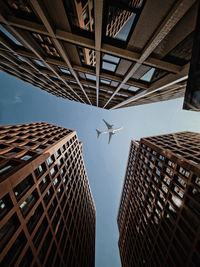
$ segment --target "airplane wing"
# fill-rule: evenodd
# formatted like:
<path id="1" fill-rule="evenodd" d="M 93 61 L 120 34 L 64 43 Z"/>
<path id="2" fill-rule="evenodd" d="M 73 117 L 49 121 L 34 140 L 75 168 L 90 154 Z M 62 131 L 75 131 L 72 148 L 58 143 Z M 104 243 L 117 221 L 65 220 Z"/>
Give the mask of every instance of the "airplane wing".
<path id="1" fill-rule="evenodd" d="M 103 120 L 106 125 L 108 129 L 112 129 L 113 125 L 111 125 L 108 123 L 103 119 Z"/>
<path id="2" fill-rule="evenodd" d="M 111 132 L 109 134 L 109 139 L 108 143 L 109 145 L 112 135 L 113 135 L 115 134 Z"/>

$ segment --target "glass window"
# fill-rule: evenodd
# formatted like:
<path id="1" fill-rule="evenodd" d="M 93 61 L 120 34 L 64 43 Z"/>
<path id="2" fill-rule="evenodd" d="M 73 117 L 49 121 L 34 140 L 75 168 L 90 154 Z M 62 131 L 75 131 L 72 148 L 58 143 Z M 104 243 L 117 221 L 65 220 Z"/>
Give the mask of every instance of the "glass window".
<path id="1" fill-rule="evenodd" d="M 1 175 L 9 171 L 12 167 L 11 165 L 7 165 L 5 166 L 0 168 L 0 175 Z"/>
<path id="2" fill-rule="evenodd" d="M 27 153 L 22 157 L 20 159 L 27 161 L 32 158 L 32 155 L 29 153 Z"/>
<path id="3" fill-rule="evenodd" d="M 42 181 L 39 185 L 40 191 L 43 192 L 49 184 L 50 182 L 50 178 L 48 174 Z"/>
<path id="4" fill-rule="evenodd" d="M 44 202 L 46 206 L 47 206 L 49 202 L 52 197 L 54 192 L 53 187 L 49 187 L 51 188 L 49 189 L 44 197 Z"/>
<path id="5" fill-rule="evenodd" d="M 132 86 L 131 86 L 127 89 L 134 92 L 136 92 L 139 88 Z"/>
<path id="6" fill-rule="evenodd" d="M 5 223 L 5 224 L 0 230 L 0 241 L 1 239 L 0 248 L 0 253 L 4 247 L 13 235 L 18 228 L 20 224 L 19 221 L 19 220 L 16 213 Z"/>
<path id="7" fill-rule="evenodd" d="M 43 244 L 39 253 L 39 258 L 41 262 L 42 264 L 44 260 L 48 249 L 51 243 L 52 238 L 52 234 L 50 229 L 47 234 Z"/>
<path id="8" fill-rule="evenodd" d="M 45 67 L 44 63 L 42 61 L 34 59 L 33 61 L 39 65 L 43 67 Z"/>
<path id="9" fill-rule="evenodd" d="M 58 203 L 56 197 L 55 197 L 52 202 L 48 210 L 49 219 L 50 218 L 51 218 L 56 208 Z"/>
<path id="10" fill-rule="evenodd" d="M 106 70 L 114 72 L 116 68 L 116 65 L 111 63 L 109 63 L 105 61 L 103 61 L 102 64 L 102 68 Z"/>
<path id="11" fill-rule="evenodd" d="M 50 173 L 52 177 L 54 177 L 57 171 L 57 166 L 56 166 L 52 168 L 51 167 Z"/>
<path id="12" fill-rule="evenodd" d="M 67 68 L 59 67 L 62 72 L 67 74 L 70 75 L 71 75 L 71 73 Z"/>
<path id="13" fill-rule="evenodd" d="M 17 153 L 23 151 L 21 149 L 15 148 L 11 150 L 7 153 L 3 155 L 6 155 L 4 156 L 10 157 L 16 154 Z"/>
<path id="14" fill-rule="evenodd" d="M 60 158 L 59 157 L 61 154 L 61 152 L 59 148 L 56 152 L 56 158 Z"/>
<path id="15" fill-rule="evenodd" d="M 32 250 L 29 248 L 31 247 L 29 247 L 26 252 L 22 260 L 19 265 L 19 267 L 25 266 L 29 266 L 30 262 L 32 262 L 33 256 Z"/>
<path id="16" fill-rule="evenodd" d="M 0 198 L 0 219 L 1 219 L 10 211 L 13 206 L 13 204 L 9 195 L 10 194 L 6 194 L 1 200 Z"/>
<path id="17" fill-rule="evenodd" d="M 53 155 L 51 156 L 48 158 L 47 159 L 47 163 L 49 167 L 54 161 L 54 156 Z"/>
<path id="18" fill-rule="evenodd" d="M 96 76 L 89 74 L 85 74 L 87 79 L 88 79 L 96 81 Z"/>
<path id="19" fill-rule="evenodd" d="M 57 177 L 59 178 L 55 178 L 55 181 L 54 179 L 53 183 L 56 189 L 61 180 L 60 176 Z"/>
<path id="20" fill-rule="evenodd" d="M 89 21 L 89 12 L 88 5 L 84 10 L 82 15 L 83 15 L 84 22 L 85 26 Z"/>
<path id="21" fill-rule="evenodd" d="M 27 240 L 23 231 L 22 231 L 15 240 L 15 241 L 12 246 L 6 254 L 1 263 L 1 266 L 14 266 L 19 255 L 23 249 L 27 241 Z"/>
<path id="22" fill-rule="evenodd" d="M 23 46 L 22 45 L 9 31 L 4 27 L 2 26 L 4 25 L 0 25 L 0 30 L 10 39 L 17 45 Z"/>
<path id="23" fill-rule="evenodd" d="M 38 166 L 38 167 L 34 172 L 36 176 L 37 180 L 46 170 L 46 166 L 44 162 L 43 164 Z"/>
<path id="24" fill-rule="evenodd" d="M 151 79 L 155 70 L 155 68 L 151 68 L 150 70 L 143 75 L 140 79 L 146 81 L 148 81 L 148 83 Z"/>
<path id="25" fill-rule="evenodd" d="M 110 80 L 104 79 L 101 78 L 100 81 L 102 83 L 107 84 L 105 85 L 110 85 Z"/>
<path id="26" fill-rule="evenodd" d="M 14 188 L 14 193 L 16 197 L 17 200 L 21 199 L 26 192 L 32 187 L 34 183 L 32 175 L 31 174 L 27 177 Z"/>
<path id="27" fill-rule="evenodd" d="M 120 58 L 113 56 L 112 56 L 108 54 L 104 54 L 103 59 L 103 60 L 118 64 L 120 60 Z"/>
<path id="28" fill-rule="evenodd" d="M 27 228 L 30 234 L 32 233 L 39 220 L 42 215 L 44 210 L 41 203 L 40 204 L 36 209 L 35 209 L 33 213 L 29 219 L 27 224 Z"/>
<path id="29" fill-rule="evenodd" d="M 20 206 L 20 210 L 21 210 L 23 216 L 26 217 L 26 216 L 30 210 L 36 202 L 37 201 L 39 197 L 36 188 L 28 197 Z"/>
<path id="30" fill-rule="evenodd" d="M 42 222 L 37 231 L 33 239 L 33 243 L 36 248 L 37 249 L 44 235 L 47 228 L 48 224 L 46 217 L 45 217 Z"/>
<path id="31" fill-rule="evenodd" d="M 40 152 L 44 150 L 46 147 L 45 146 L 41 146 L 40 144 L 40 146 L 36 148 L 36 151 Z"/>
<path id="32" fill-rule="evenodd" d="M 130 31 L 132 27 L 133 23 L 135 19 L 136 14 L 133 13 L 131 17 L 129 19 L 119 31 L 115 37 L 117 39 L 124 41 L 126 41 Z"/>

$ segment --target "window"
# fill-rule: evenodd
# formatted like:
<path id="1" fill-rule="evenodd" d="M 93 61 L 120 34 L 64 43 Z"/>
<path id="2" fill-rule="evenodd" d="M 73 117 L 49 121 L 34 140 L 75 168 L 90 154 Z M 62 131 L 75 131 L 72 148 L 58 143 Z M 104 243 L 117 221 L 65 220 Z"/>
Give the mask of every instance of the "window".
<path id="1" fill-rule="evenodd" d="M 11 199 L 9 195 L 10 194 L 6 194 L 1 200 L 0 198 L 0 219 L 1 219 L 10 211 L 13 206 L 12 200 Z"/>
<path id="2" fill-rule="evenodd" d="M 118 64 L 120 60 L 120 58 L 107 54 L 104 54 L 103 56 L 103 60 Z"/>
<path id="3" fill-rule="evenodd" d="M 144 74 L 140 79 L 146 81 L 150 82 L 151 79 L 154 73 L 155 69 L 156 68 L 152 68 Z"/>
<path id="4" fill-rule="evenodd" d="M 42 215 L 44 210 L 41 203 L 40 204 L 36 209 L 37 210 L 34 210 L 32 215 L 29 219 L 27 224 L 27 228 L 30 234 L 32 233 L 39 220 Z"/>
<path id="5" fill-rule="evenodd" d="M 8 157 L 11 157 L 17 153 L 23 150 L 16 148 L 15 148 L 6 153 L 4 155 Z"/>
<path id="6" fill-rule="evenodd" d="M 49 184 L 50 183 L 50 179 L 49 175 L 46 175 L 46 176 L 41 182 L 39 185 L 39 188 L 41 192 L 42 193 L 46 188 Z"/>
<path id="7" fill-rule="evenodd" d="M 12 165 L 7 165 L 3 167 L 1 167 L 0 171 L 0 175 L 2 175 L 7 172 L 12 168 Z"/>
<path id="8" fill-rule="evenodd" d="M 46 206 L 47 206 L 49 202 L 53 195 L 54 191 L 52 186 L 51 185 L 50 189 L 49 189 L 44 197 L 44 202 Z"/>
<path id="9" fill-rule="evenodd" d="M 71 73 L 67 68 L 59 67 L 62 72 L 67 74 L 70 75 L 71 75 Z"/>
<path id="10" fill-rule="evenodd" d="M 56 152 L 56 158 L 59 158 L 61 154 L 61 152 L 59 148 Z"/>
<path id="11" fill-rule="evenodd" d="M 96 76 L 89 74 L 85 74 L 86 78 L 90 80 L 96 81 Z"/>
<path id="12" fill-rule="evenodd" d="M 33 239 L 33 243 L 36 248 L 37 249 L 44 235 L 47 228 L 48 224 L 46 217 L 45 217 L 42 222 L 37 231 Z"/>
<path id="13" fill-rule="evenodd" d="M 34 172 L 37 179 L 39 179 L 40 176 L 47 170 L 46 167 L 45 163 L 42 163 L 42 164 L 38 166 L 38 167 Z"/>
<path id="14" fill-rule="evenodd" d="M 29 248 L 31 247 L 29 247 L 26 252 L 22 260 L 19 265 L 20 267 L 25 266 L 29 266 L 30 262 L 32 262 L 33 257 L 32 250 Z"/>
<path id="15" fill-rule="evenodd" d="M 190 172 L 181 167 L 179 167 L 179 173 L 180 173 L 184 176 L 188 178 L 190 174 Z"/>
<path id="16" fill-rule="evenodd" d="M 0 25 L 0 30 L 11 40 L 17 45 L 23 46 L 22 45 L 9 31 L 4 27 L 2 26 L 4 25 Z"/>
<path id="17" fill-rule="evenodd" d="M 66 199 L 66 194 L 64 194 L 64 195 L 61 202 L 61 206 L 62 210 L 64 206 L 66 202 L 67 197 Z"/>
<path id="18" fill-rule="evenodd" d="M 127 89 L 134 92 L 135 92 L 140 88 L 132 86 L 131 86 Z"/>
<path id="19" fill-rule="evenodd" d="M 100 82 L 107 85 L 111 85 L 110 84 L 111 81 L 107 79 L 102 79 L 101 77 Z"/>
<path id="20" fill-rule="evenodd" d="M 7 243 L 18 228 L 20 224 L 19 221 L 19 220 L 16 213 L 5 223 L 5 224 L 0 230 L 1 243 L 0 244 L 0 253 L 4 247 Z"/>
<path id="21" fill-rule="evenodd" d="M 44 150 L 45 148 L 45 146 L 41 146 L 40 144 L 40 146 L 36 148 L 36 151 L 40 152 Z"/>
<path id="22" fill-rule="evenodd" d="M 58 208 L 56 213 L 52 222 L 52 226 L 55 231 L 55 229 L 58 223 L 59 219 L 61 215 L 60 209 Z"/>
<path id="23" fill-rule="evenodd" d="M 89 21 L 89 12 L 88 5 L 84 10 L 82 15 L 83 15 L 84 22 L 85 26 Z"/>
<path id="24" fill-rule="evenodd" d="M 16 197 L 17 200 L 20 200 L 28 190 L 32 187 L 34 183 L 32 175 L 31 174 L 27 177 L 14 188 L 14 193 Z"/>
<path id="25" fill-rule="evenodd" d="M 108 70 L 109 71 L 114 72 L 116 68 L 116 65 L 115 64 L 104 61 L 102 63 L 102 69 Z"/>
<path id="26" fill-rule="evenodd" d="M 31 153 L 26 153 L 25 155 L 20 158 L 21 159 L 27 161 L 33 157 L 33 154 Z"/>
<path id="27" fill-rule="evenodd" d="M 37 189 L 35 189 L 28 197 L 20 206 L 20 210 L 21 210 L 23 216 L 26 217 L 28 213 L 39 198 L 37 191 Z"/>
<path id="28" fill-rule="evenodd" d="M 156 169 L 155 173 L 159 176 L 160 176 L 160 171 Z"/>
<path id="29" fill-rule="evenodd" d="M 23 249 L 27 241 L 25 235 L 23 231 L 18 235 L 18 236 L 12 246 L 7 253 L 3 259 L 1 263 L 1 266 L 14 266 L 19 255 Z"/>
<path id="30" fill-rule="evenodd" d="M 59 176 L 56 178 L 55 179 L 53 182 L 53 183 L 56 189 L 59 184 L 61 180 L 60 176 Z"/>
<path id="31" fill-rule="evenodd" d="M 63 185 L 61 185 L 59 189 L 58 187 L 58 191 L 57 194 L 59 200 L 64 190 Z"/>
<path id="32" fill-rule="evenodd" d="M 54 161 L 54 156 L 53 155 L 48 158 L 47 158 L 46 162 L 47 161 L 48 166 L 50 166 Z"/>
<path id="33" fill-rule="evenodd" d="M 62 158 L 58 160 L 58 165 L 60 166 L 64 163 L 63 158 Z"/>
<path id="34" fill-rule="evenodd" d="M 54 167 L 50 169 L 50 173 L 53 178 L 57 172 L 58 168 L 57 170 L 57 166 L 54 166 Z"/>
<path id="35" fill-rule="evenodd" d="M 46 262 L 46 266 L 52 266 L 52 263 L 56 252 L 56 248 L 55 241 L 54 241 L 51 249 L 49 253 L 49 255 Z"/>
<path id="36" fill-rule="evenodd" d="M 159 157 L 160 160 L 164 161 L 165 159 L 165 157 L 164 156 L 160 154 Z"/>
<path id="37" fill-rule="evenodd" d="M 44 260 L 49 246 L 50 246 L 52 238 L 52 234 L 50 229 L 47 234 L 43 244 L 39 253 L 39 258 L 41 262 L 42 264 Z"/>
<path id="38" fill-rule="evenodd" d="M 49 218 L 51 218 L 56 208 L 58 203 L 56 197 L 55 197 L 52 202 L 48 210 L 48 214 Z"/>

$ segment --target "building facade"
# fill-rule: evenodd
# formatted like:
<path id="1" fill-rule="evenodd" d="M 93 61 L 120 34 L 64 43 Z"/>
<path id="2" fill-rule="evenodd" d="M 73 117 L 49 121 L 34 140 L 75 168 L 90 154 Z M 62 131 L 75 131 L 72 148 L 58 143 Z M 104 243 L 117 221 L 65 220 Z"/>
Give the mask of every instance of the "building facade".
<path id="1" fill-rule="evenodd" d="M 96 211 L 85 168 L 82 155 L 82 143 L 79 142 L 75 131 L 56 126 L 42 122 L 36 123 L 23 124 L 0 127 L 0 208 L 1 212 L 0 225 L 0 266 L 12 266 L 89 266 L 94 267 L 95 261 L 95 223 Z"/>
<path id="2" fill-rule="evenodd" d="M 165 1 L 165 5 L 159 0 L 132 0 L 128 1 L 118 0 L 58 0 L 54 1 L 46 0 L 1 0 L 0 5 L 0 70 L 5 72 L 59 97 L 107 109 L 114 109 L 173 99 L 184 96 L 192 51 L 193 35 L 196 24 L 196 20 L 199 0 L 178 0 Z"/>
<path id="3" fill-rule="evenodd" d="M 200 133 L 181 132 L 179 133 L 143 138 L 138 142 L 133 140 L 131 143 L 124 184 L 117 219 L 119 231 L 119 248 L 122 266 L 124 267 L 143 266 L 199 266 L 200 258 L 200 150 Z"/>

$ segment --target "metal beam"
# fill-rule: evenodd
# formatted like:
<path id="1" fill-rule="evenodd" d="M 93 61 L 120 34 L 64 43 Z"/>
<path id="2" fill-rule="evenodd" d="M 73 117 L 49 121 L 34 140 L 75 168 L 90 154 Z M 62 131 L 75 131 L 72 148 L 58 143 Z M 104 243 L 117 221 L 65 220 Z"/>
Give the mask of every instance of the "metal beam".
<path id="1" fill-rule="evenodd" d="M 84 94 L 90 105 L 92 105 L 86 93 L 77 76 L 74 70 L 73 69 L 68 56 L 62 44 L 57 40 L 54 31 L 55 33 L 55 29 L 53 28 L 53 24 L 51 23 L 51 19 L 49 18 L 44 6 L 41 2 L 39 4 L 38 0 L 30 0 L 32 6 L 37 13 L 40 18 L 44 24 L 44 25 L 49 33 L 53 38 L 54 43 L 59 52 L 64 60 L 68 66 L 72 74 L 75 78 L 80 87 Z"/>
<path id="2" fill-rule="evenodd" d="M 101 78 L 110 79 L 108 80 L 115 81 L 121 83 L 123 79 L 120 77 L 116 75 L 111 75 L 104 72 L 101 72 Z M 130 86 L 131 86 L 147 89 L 148 87 L 147 85 L 142 82 L 139 81 L 129 80 L 127 84 Z M 73 68 L 78 71 L 84 72 L 90 74 L 95 75 L 95 71 L 92 69 L 80 66 L 74 65 Z M 48 62 L 48 59 L 47 60 Z"/>
<path id="3" fill-rule="evenodd" d="M 43 58 L 41 54 L 36 53 L 36 51 L 33 47 L 33 44 L 32 47 L 33 53 L 28 52 L 28 54 L 30 54 L 37 59 L 41 60 L 47 67 L 48 68 L 55 74 L 55 73 L 58 74 L 54 71 L 52 71 L 52 69 L 49 64 L 46 63 Z M 5 47 L 9 50 L 8 51 L 12 52 L 13 54 L 16 53 L 18 54 L 17 51 L 14 50 L 9 43 L 0 36 L 0 43 Z M 60 87 L 61 88 L 57 83 L 53 82 L 49 76 L 45 76 L 52 82 L 56 84 L 55 85 Z M 21 36 L 21 40 L 22 42 L 26 42 L 26 40 L 22 37 L 24 36 Z M 71 97 L 78 101 L 79 100 L 75 97 L 71 95 Z M 25 58 L 23 53 L 22 56 L 25 60 L 27 60 L 26 57 Z M 28 64 L 32 66 L 34 64 L 30 64 L 30 63 Z M 10 29 L 12 32 L 12 27 Z M 63 80 L 65 84 L 67 83 Z M 59 76 L 58 78 L 60 78 L 62 80 Z M 68 84 L 67 87 L 69 87 Z M 36 69 L 38 70 L 37 67 Z M 17 33 L 18 35 L 18 32 Z"/>
<path id="4" fill-rule="evenodd" d="M 100 74 L 101 62 L 101 54 L 100 52 L 101 48 L 102 32 L 102 28 L 103 10 L 103 0 L 96 0 L 94 1 L 95 25 L 95 46 L 96 64 L 96 104 L 98 108 L 98 104 L 99 100 L 98 101 L 99 95 L 99 83 L 100 77 L 99 79 Z"/>
<path id="5" fill-rule="evenodd" d="M 112 99 L 121 88 L 123 84 L 125 84 L 130 78 L 144 62 L 154 50 L 161 42 L 165 37 L 179 21 L 190 7 L 194 4 L 195 0 L 180 0 L 176 2 L 176 3 L 172 8 L 166 17 L 160 25 L 156 31 L 146 45 L 143 50 L 140 57 L 137 62 L 131 69 L 125 77 L 121 84 L 118 87 L 111 97 L 104 106 L 104 109 L 106 106 Z"/>
<path id="6" fill-rule="evenodd" d="M 13 33 L 21 43 L 31 51 L 32 51 L 35 56 L 40 60 L 44 63 L 43 64 L 47 66 L 58 78 L 59 79 L 63 81 L 63 82 L 81 101 L 85 103 L 83 99 L 65 82 L 54 69 L 53 67 L 46 62 L 44 57 L 42 53 L 37 49 L 36 45 L 32 44 L 34 43 L 34 40 L 31 40 L 32 42 L 30 45 L 30 37 L 28 38 L 26 34 L 20 30 L 12 27 L 13 26 L 10 26 L 5 17 L 0 13 L 0 19 L 6 24 L 9 31 Z"/>
<path id="7" fill-rule="evenodd" d="M 66 41 L 76 45 L 80 45 L 86 47 L 86 48 L 95 49 L 95 41 L 87 37 L 79 36 L 79 35 L 64 31 L 59 29 L 55 29 L 55 37 L 60 40 Z M 9 16 L 7 20 L 11 26 L 13 26 L 30 31 L 36 32 L 47 35 L 53 37 L 46 29 L 42 24 L 40 24 L 19 18 Z M 137 62 L 138 61 L 140 57 L 140 53 L 131 50 L 119 48 L 109 44 L 102 43 L 101 49 L 99 51 L 110 54 L 114 56 L 119 56 L 120 54 L 120 58 L 121 58 Z M 153 57 L 150 57 L 143 62 L 143 63 L 149 66 L 175 73 L 179 71 L 180 70 L 180 66 L 175 64 L 164 61 Z"/>
<path id="8" fill-rule="evenodd" d="M 125 105 L 135 101 L 143 97 L 170 86 L 178 83 L 187 79 L 188 76 L 187 76 L 190 64 L 188 62 L 182 69 L 182 71 L 175 75 L 176 74 L 171 74 L 167 76 L 166 76 L 159 80 L 153 83 L 153 84 L 148 90 L 144 90 L 144 91 L 128 99 L 117 105 L 112 108 L 113 109 L 119 108 Z"/>

